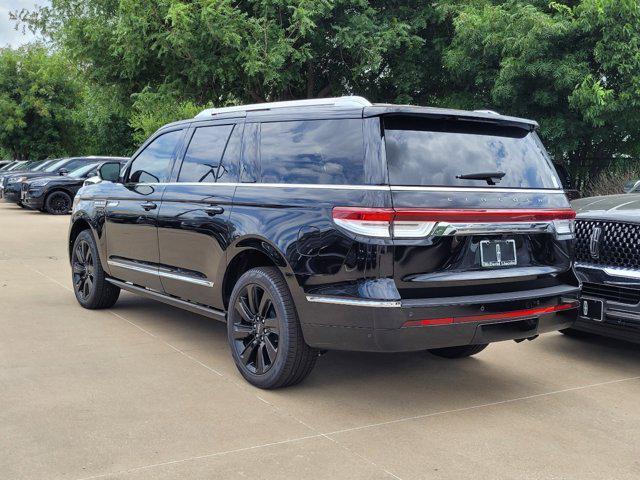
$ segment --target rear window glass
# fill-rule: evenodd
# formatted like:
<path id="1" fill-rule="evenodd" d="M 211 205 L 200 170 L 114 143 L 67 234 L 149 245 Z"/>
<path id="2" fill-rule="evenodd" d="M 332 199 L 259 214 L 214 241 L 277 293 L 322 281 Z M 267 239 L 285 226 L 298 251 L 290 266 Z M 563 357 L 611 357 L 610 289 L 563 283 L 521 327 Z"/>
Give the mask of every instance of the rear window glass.
<path id="1" fill-rule="evenodd" d="M 362 121 L 358 119 L 338 119 L 329 120 L 262 123 L 261 128 L 260 153 L 261 163 L 261 182 L 266 183 L 325 184 L 362 184 L 364 179 L 364 144 L 362 126 Z"/>
<path id="2" fill-rule="evenodd" d="M 536 133 L 520 128 L 493 125 L 467 121 L 394 118 L 385 118 L 384 130 L 389 178 L 391 185 L 430 186 L 485 187 L 490 184 L 484 179 L 462 179 L 457 177 L 478 174 L 504 174 L 501 179 L 492 178 L 497 187 L 518 188 L 560 188 L 560 183 L 553 165 Z"/>

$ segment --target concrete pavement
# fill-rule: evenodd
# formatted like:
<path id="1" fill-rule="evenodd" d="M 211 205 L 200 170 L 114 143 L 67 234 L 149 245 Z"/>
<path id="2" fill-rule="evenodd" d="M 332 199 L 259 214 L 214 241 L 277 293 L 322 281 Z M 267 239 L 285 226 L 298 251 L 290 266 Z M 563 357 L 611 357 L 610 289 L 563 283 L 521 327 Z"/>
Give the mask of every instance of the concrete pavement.
<path id="1" fill-rule="evenodd" d="M 220 478 L 319 479 L 637 479 L 640 475 L 640 347 L 599 338 L 575 339 L 552 333 L 531 342 L 494 344 L 475 358 L 451 361 L 420 353 L 394 355 L 330 352 L 320 359 L 313 373 L 301 386 L 265 392 L 247 385 L 236 370 L 227 347 L 224 324 L 125 293 L 112 310 L 88 311 L 78 306 L 72 293 L 66 249 L 68 217 L 54 217 L 0 203 L 0 479 L 216 479 Z"/>

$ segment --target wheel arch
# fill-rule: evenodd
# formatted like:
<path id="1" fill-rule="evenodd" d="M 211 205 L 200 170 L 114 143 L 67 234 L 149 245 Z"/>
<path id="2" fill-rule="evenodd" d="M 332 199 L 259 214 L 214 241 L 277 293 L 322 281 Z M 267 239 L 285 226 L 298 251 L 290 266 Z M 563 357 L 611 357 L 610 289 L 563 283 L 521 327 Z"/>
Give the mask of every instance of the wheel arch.
<path id="1" fill-rule="evenodd" d="M 279 250 L 264 239 L 260 238 L 247 238 L 237 241 L 230 250 L 231 254 L 228 261 L 224 274 L 222 285 L 222 295 L 225 309 L 227 309 L 232 290 L 239 278 L 247 271 L 253 268 L 264 266 L 271 266 L 279 269 L 293 294 L 292 284 L 293 272 L 289 264 L 284 256 Z"/>
<path id="2" fill-rule="evenodd" d="M 73 246 L 78 236 L 83 230 L 90 230 L 96 244 L 100 260 L 104 270 L 108 272 L 104 259 L 104 247 L 89 217 L 81 214 L 77 214 L 72 217 L 68 238 L 68 246 L 67 244 L 69 260 L 71 260 Z"/>

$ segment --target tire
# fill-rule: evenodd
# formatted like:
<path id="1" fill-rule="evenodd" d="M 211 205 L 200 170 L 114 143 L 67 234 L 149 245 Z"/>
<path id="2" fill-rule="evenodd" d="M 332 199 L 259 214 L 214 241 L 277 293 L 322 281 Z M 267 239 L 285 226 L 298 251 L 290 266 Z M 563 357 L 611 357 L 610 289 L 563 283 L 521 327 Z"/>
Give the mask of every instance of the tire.
<path id="1" fill-rule="evenodd" d="M 106 281 L 104 271 L 101 265 L 95 241 L 90 230 L 83 230 L 76 239 L 73 246 L 71 263 L 72 269 L 72 280 L 74 292 L 77 300 L 82 307 L 89 309 L 102 309 L 112 307 L 116 302 L 120 293 L 120 288 Z"/>
<path id="2" fill-rule="evenodd" d="M 54 191 L 48 195 L 45 201 L 44 208 L 47 213 L 55 215 L 62 215 L 67 214 L 71 211 L 72 205 L 72 201 L 71 196 L 67 193 L 63 191 Z"/>
<path id="3" fill-rule="evenodd" d="M 241 374 L 250 384 L 263 389 L 274 389 L 293 385 L 300 382 L 309 375 L 316 362 L 318 351 L 310 347 L 305 343 L 295 306 L 286 282 L 278 270 L 272 267 L 259 267 L 248 271 L 242 275 L 235 285 L 230 299 L 227 323 L 228 339 L 234 361 Z"/>
<path id="4" fill-rule="evenodd" d="M 572 328 L 568 328 L 560 330 L 559 330 L 561 333 L 569 337 L 576 338 L 585 338 L 589 336 L 589 333 L 585 332 Z"/>
<path id="5" fill-rule="evenodd" d="M 465 358 L 476 354 L 484 350 L 489 344 L 478 344 L 476 345 L 470 345 L 450 347 L 434 349 L 430 349 L 429 352 L 434 355 L 446 358 L 452 359 L 461 358 Z"/>

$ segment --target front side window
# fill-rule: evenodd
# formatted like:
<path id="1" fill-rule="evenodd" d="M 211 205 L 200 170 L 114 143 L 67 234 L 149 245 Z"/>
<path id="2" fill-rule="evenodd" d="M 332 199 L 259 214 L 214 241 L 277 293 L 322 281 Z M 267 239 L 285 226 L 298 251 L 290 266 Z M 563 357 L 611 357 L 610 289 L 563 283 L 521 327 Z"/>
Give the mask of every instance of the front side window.
<path id="1" fill-rule="evenodd" d="M 75 159 L 77 160 L 72 160 L 62 166 L 62 168 L 68 171 L 69 172 L 73 171 L 82 166 L 86 165 L 89 162 L 85 159 Z"/>
<path id="2" fill-rule="evenodd" d="M 72 178 L 83 178 L 89 176 L 90 173 L 95 174 L 98 164 L 96 163 L 92 163 L 90 164 L 84 165 L 77 168 L 70 172 L 69 172 L 68 176 Z"/>
<path id="3" fill-rule="evenodd" d="M 536 133 L 522 128 L 470 121 L 408 118 L 404 117 L 394 118 L 384 118 L 384 131 L 389 178 L 391 185 L 466 187 L 486 187 L 491 184 L 482 175 L 496 175 L 489 180 L 499 187 L 516 188 L 560 188 L 560 183 L 554 167 Z"/>
<path id="4" fill-rule="evenodd" d="M 176 130 L 161 135 L 153 140 L 133 161 L 130 167 L 128 179 L 129 183 L 159 183 L 168 181 L 170 174 L 173 156 L 183 134 L 182 130 Z"/>
<path id="5" fill-rule="evenodd" d="M 318 120 L 264 123 L 261 126 L 260 140 L 261 182 L 266 183 L 319 184 L 362 184 L 364 180 L 364 141 L 361 119 L 337 119 L 335 120 Z"/>
<path id="6" fill-rule="evenodd" d="M 221 161 L 231 133 L 234 125 L 221 125 L 217 126 L 209 126 L 197 128 L 192 137 L 186 152 L 180 171 L 178 178 L 178 182 L 207 182 L 214 183 L 218 181 L 220 169 L 224 171 Z"/>

